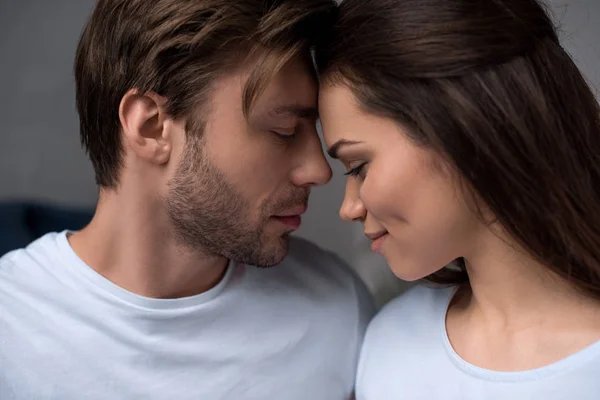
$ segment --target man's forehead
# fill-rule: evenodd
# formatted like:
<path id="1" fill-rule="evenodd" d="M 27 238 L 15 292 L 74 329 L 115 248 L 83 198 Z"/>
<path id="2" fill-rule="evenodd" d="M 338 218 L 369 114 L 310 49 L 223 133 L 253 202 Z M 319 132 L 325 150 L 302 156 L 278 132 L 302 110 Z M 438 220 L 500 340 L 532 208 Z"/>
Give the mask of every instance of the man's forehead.
<path id="1" fill-rule="evenodd" d="M 302 59 L 297 57 L 290 60 L 284 65 L 270 78 L 265 90 L 265 94 L 267 98 L 271 95 L 292 105 L 299 104 L 305 106 L 312 106 L 316 105 L 318 83 L 315 75 L 311 71 L 310 66 Z"/>
<path id="2" fill-rule="evenodd" d="M 268 116 L 274 118 L 297 118 L 315 120 L 318 118 L 318 102 L 317 87 L 316 82 L 313 86 L 307 81 L 302 84 L 298 84 L 300 79 L 301 80 L 306 78 L 297 76 L 286 76 L 287 80 L 276 79 L 269 83 L 262 94 L 258 96 L 253 107 L 256 113 Z"/>
<path id="3" fill-rule="evenodd" d="M 314 120 L 318 119 L 318 84 L 314 76 L 303 62 L 296 59 L 289 62 L 285 65 L 273 76 L 269 79 L 264 88 L 252 103 L 249 112 L 249 116 L 281 119 L 298 118 Z M 231 110 L 233 108 L 237 109 L 242 106 L 252 67 L 244 66 L 234 72 L 222 76 L 215 82 L 213 95 L 217 105 Z"/>
<path id="4" fill-rule="evenodd" d="M 280 105 L 276 105 L 270 109 L 269 114 L 274 117 L 296 117 L 304 119 L 317 119 L 319 114 L 316 105 L 289 104 L 282 104 Z"/>

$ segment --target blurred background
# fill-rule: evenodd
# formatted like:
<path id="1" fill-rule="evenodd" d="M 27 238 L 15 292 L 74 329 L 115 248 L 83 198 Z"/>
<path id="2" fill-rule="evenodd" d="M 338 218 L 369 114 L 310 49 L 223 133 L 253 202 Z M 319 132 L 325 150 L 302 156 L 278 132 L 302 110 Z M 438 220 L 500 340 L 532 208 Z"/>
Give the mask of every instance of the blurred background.
<path id="1" fill-rule="evenodd" d="M 85 221 L 93 211 L 97 197 L 91 166 L 80 146 L 78 132 L 78 119 L 75 108 L 72 67 L 75 50 L 80 32 L 93 5 L 94 0 L 0 0 L 0 253 L 23 240 L 29 240 L 61 224 L 64 218 L 72 218 L 74 224 Z M 345 180 L 341 166 L 331 159 L 335 175 L 330 185 L 315 190 L 305 222 L 299 234 L 338 254 L 356 270 L 373 292 L 380 306 L 409 286 L 393 276 L 380 257 L 371 253 L 360 226 L 339 221 L 338 212 L 343 196 Z M 561 28 L 563 45 L 571 54 L 598 93 L 600 84 L 600 0 L 556 0 L 549 3 Z"/>

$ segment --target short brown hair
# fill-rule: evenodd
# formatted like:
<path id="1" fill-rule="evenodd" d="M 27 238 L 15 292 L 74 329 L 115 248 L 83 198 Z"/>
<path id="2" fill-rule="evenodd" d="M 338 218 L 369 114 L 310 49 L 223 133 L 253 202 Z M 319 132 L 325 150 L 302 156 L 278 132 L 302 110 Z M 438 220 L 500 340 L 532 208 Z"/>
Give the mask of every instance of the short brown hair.
<path id="1" fill-rule="evenodd" d="M 75 59 L 76 100 L 80 121 L 81 139 L 95 170 L 96 182 L 103 187 L 117 187 L 123 151 L 120 138 L 119 103 L 128 90 L 136 89 L 142 93 L 153 91 L 167 98 L 167 112 L 175 118 L 189 118 L 193 110 L 207 100 L 207 95 L 215 78 L 233 70 L 251 59 L 256 65 L 247 83 L 243 100 L 244 112 L 248 113 L 254 99 L 258 97 L 270 79 L 284 63 L 297 55 L 308 55 L 312 41 L 328 23 L 329 14 L 336 8 L 336 3 L 332 0 L 99 0 L 81 36 Z"/>
<path id="2" fill-rule="evenodd" d="M 557 30 L 542 3 L 536 0 L 343 0 L 332 33 L 317 47 L 316 60 L 323 79 L 349 85 L 364 110 L 392 118 L 407 128 L 416 143 L 433 149 L 448 162 L 466 184 L 471 194 L 493 212 L 496 219 L 515 240 L 539 261 L 594 296 L 600 296 L 600 109 L 591 89 L 559 41 Z M 436 282 L 456 283 L 468 280 L 464 265 L 460 271 L 444 269 L 428 278 Z"/>

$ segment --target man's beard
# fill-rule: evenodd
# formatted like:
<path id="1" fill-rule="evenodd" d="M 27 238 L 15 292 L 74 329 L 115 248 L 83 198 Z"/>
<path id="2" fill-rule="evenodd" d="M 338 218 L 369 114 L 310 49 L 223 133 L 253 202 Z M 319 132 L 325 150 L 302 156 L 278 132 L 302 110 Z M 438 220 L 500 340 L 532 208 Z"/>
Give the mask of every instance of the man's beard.
<path id="1" fill-rule="evenodd" d="M 280 263 L 287 254 L 289 245 L 288 233 L 267 235 L 266 229 L 272 215 L 288 210 L 293 207 L 306 204 L 308 199 L 308 190 L 298 188 L 291 190 L 280 199 L 262 204 L 257 211 L 237 188 L 228 181 L 224 173 L 211 163 L 203 150 L 202 140 L 188 140 L 185 152 L 174 176 L 169 184 L 170 190 L 165 200 L 166 211 L 173 225 L 175 235 L 181 244 L 193 250 L 199 250 L 225 257 L 234 261 L 261 267 L 269 267 Z M 258 220 L 253 220 L 252 215 L 256 216 L 258 210 Z"/>

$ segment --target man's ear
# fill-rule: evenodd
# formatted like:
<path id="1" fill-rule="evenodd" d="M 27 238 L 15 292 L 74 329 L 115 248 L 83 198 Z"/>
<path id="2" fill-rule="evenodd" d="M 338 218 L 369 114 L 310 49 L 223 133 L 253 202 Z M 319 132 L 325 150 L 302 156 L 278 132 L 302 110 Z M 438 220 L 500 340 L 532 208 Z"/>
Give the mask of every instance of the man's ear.
<path id="1" fill-rule="evenodd" d="M 152 163 L 163 164 L 169 160 L 172 148 L 172 138 L 171 131 L 167 127 L 167 115 L 164 108 L 166 101 L 164 97 L 152 92 L 141 94 L 133 88 L 127 92 L 121 100 L 119 108 L 119 117 L 123 133 L 124 144 L 139 157 Z"/>

